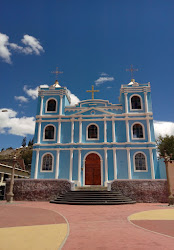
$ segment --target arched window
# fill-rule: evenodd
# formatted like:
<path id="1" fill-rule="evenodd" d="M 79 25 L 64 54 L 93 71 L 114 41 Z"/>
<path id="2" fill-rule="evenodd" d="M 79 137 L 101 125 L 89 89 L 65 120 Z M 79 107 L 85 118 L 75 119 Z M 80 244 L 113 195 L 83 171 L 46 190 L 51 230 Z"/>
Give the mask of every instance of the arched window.
<path id="1" fill-rule="evenodd" d="M 42 161 L 42 171 L 52 171 L 53 163 L 53 159 L 52 155 L 48 153 L 49 154 L 44 155 Z"/>
<path id="2" fill-rule="evenodd" d="M 98 139 L 98 128 L 95 124 L 91 124 L 90 126 L 89 124 L 88 131 L 88 139 Z"/>
<path id="3" fill-rule="evenodd" d="M 137 153 L 135 156 L 135 170 L 140 170 L 145 171 L 147 169 L 145 155 L 141 153 Z"/>
<path id="4" fill-rule="evenodd" d="M 43 139 L 49 139 L 47 140 L 52 139 L 53 141 L 54 137 L 54 126 L 50 125 L 48 125 L 45 129 L 45 138 Z"/>
<path id="5" fill-rule="evenodd" d="M 131 108 L 134 109 L 142 109 L 141 104 L 141 100 L 139 96 L 133 96 L 131 99 Z"/>
<path id="6" fill-rule="evenodd" d="M 50 99 L 47 103 L 47 111 L 51 112 L 52 111 L 56 111 L 56 100 L 52 99 Z"/>
<path id="7" fill-rule="evenodd" d="M 140 124 L 134 124 L 133 127 L 133 139 L 138 138 L 144 138 L 143 129 L 142 125 Z"/>

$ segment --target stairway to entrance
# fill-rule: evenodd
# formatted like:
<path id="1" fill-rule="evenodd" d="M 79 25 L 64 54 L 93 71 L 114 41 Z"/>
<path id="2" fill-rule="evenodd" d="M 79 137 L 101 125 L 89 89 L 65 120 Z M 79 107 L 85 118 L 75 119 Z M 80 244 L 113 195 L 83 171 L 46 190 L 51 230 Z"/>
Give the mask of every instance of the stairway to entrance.
<path id="1" fill-rule="evenodd" d="M 94 187 L 77 187 L 74 191 L 70 191 L 64 194 L 59 196 L 54 200 L 50 201 L 50 203 L 59 204 L 82 205 L 115 205 L 132 204 L 136 203 L 136 202 L 129 198 L 124 196 L 118 191 L 107 191 L 107 187 L 96 186 L 92 186 Z"/>

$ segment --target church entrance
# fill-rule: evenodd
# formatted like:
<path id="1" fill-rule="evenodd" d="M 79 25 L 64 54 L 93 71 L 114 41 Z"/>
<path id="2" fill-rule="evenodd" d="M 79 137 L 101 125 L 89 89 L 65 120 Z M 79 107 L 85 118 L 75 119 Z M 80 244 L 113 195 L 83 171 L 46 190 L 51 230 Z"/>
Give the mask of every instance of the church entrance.
<path id="1" fill-rule="evenodd" d="M 93 153 L 92 153 L 88 155 L 85 160 L 85 185 L 101 185 L 101 171 L 100 162 L 100 158 L 97 154 Z"/>

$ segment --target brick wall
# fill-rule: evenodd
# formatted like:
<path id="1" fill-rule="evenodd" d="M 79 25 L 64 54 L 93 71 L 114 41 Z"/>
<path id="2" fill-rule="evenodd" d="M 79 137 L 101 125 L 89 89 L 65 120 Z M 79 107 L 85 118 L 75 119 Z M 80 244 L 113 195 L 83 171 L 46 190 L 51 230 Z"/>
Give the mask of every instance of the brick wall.
<path id="1" fill-rule="evenodd" d="M 128 197 L 137 202 L 152 203 L 164 203 L 168 202 L 168 194 L 167 181 L 165 180 L 116 180 L 112 182 L 111 186 L 111 190 L 113 191 L 120 190 L 122 194 Z"/>
<path id="2" fill-rule="evenodd" d="M 30 179 L 26 180 L 22 179 L 16 179 L 14 182 L 14 191 L 13 189 L 14 195 L 14 200 L 18 200 L 39 201 L 49 201 L 56 198 L 58 196 L 70 190 L 71 189 L 71 185 L 69 181 L 67 180 L 60 180 L 40 179 L 36 180 Z M 10 184 L 10 180 L 7 180 L 6 185 L 6 193 L 8 193 Z"/>

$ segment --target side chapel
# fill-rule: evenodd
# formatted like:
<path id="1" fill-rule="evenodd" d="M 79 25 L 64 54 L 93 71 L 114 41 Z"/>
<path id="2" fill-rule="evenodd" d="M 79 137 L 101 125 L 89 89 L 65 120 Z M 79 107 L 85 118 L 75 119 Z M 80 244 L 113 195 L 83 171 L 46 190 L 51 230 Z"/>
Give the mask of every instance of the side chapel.
<path id="1" fill-rule="evenodd" d="M 92 99 L 81 101 L 74 106 L 70 106 L 70 98 L 69 93 L 66 87 L 61 87 L 56 79 L 55 84 L 47 88 L 40 88 L 39 90 L 35 132 L 31 173 L 31 178 L 38 179 L 67 179 L 74 182 L 78 186 L 98 185 L 105 186 L 111 181 L 115 179 L 160 179 L 156 150 L 156 146 L 154 132 L 150 83 L 144 84 L 140 84 L 132 80 L 130 84 L 121 85 L 119 101 L 119 104 L 112 104 L 108 100 L 94 99 L 94 87 L 92 87 Z"/>

